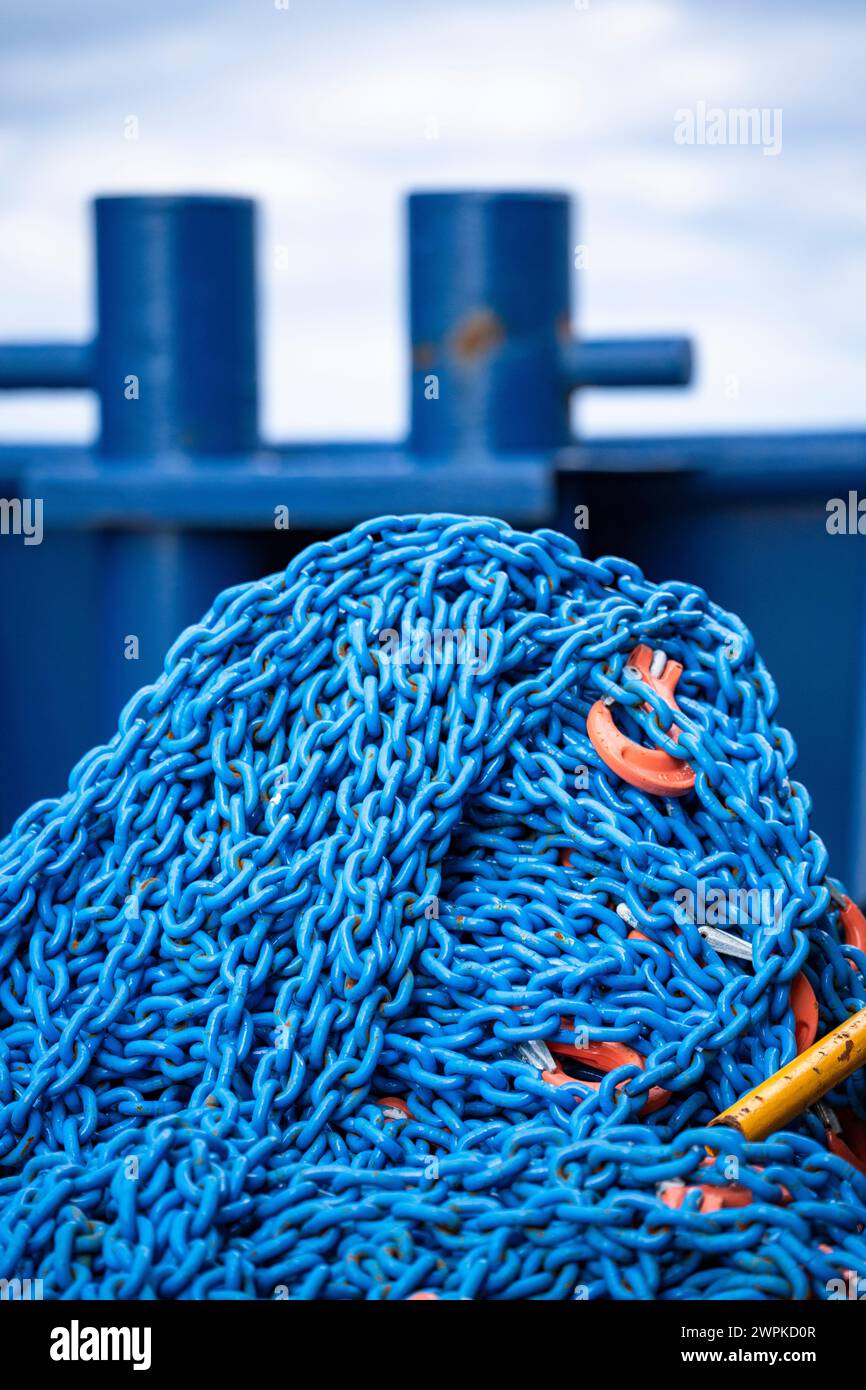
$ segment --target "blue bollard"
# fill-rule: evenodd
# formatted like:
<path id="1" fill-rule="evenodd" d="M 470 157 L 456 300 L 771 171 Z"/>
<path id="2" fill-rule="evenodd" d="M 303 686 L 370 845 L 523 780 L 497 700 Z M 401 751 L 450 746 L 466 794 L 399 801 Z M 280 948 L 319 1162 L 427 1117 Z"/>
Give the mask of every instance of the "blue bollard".
<path id="1" fill-rule="evenodd" d="M 412 361 L 410 449 L 420 455 L 446 456 L 473 450 L 494 455 L 559 447 L 568 440 L 568 398 L 558 379 L 559 344 L 569 335 L 568 198 L 559 194 L 500 193 L 419 193 L 409 198 L 410 329 Z"/>
<path id="2" fill-rule="evenodd" d="M 96 200 L 98 334 L 95 346 L 93 383 L 99 394 L 101 414 L 100 450 L 105 456 L 137 457 L 150 467 L 172 455 L 242 454 L 258 447 L 258 426 L 254 249 L 254 204 L 248 199 L 224 197 L 104 197 Z"/>
<path id="3" fill-rule="evenodd" d="M 581 386 L 682 386 L 691 379 L 691 346 L 687 338 L 585 342 L 574 340 L 571 318 L 570 198 L 563 193 L 492 192 L 422 192 L 409 196 L 409 306 L 411 349 L 411 405 L 410 450 L 418 456 L 444 458 L 473 453 L 501 458 L 558 450 L 570 440 L 568 394 Z"/>
<path id="4" fill-rule="evenodd" d="M 98 331 L 92 360 L 101 413 L 100 455 L 143 471 L 164 469 L 172 460 L 194 471 L 198 457 L 242 458 L 258 444 L 257 359 L 254 254 L 254 203 L 239 197 L 101 197 L 95 202 L 96 228 Z M 155 519 L 152 530 L 106 529 L 96 539 L 102 583 L 97 614 L 100 725 L 107 733 L 123 704 L 143 681 L 156 675 L 163 655 L 181 628 L 198 619 L 225 583 L 253 577 L 260 570 L 254 538 L 225 532 L 183 531 Z M 130 638 L 138 644 L 138 660 L 128 659 Z"/>

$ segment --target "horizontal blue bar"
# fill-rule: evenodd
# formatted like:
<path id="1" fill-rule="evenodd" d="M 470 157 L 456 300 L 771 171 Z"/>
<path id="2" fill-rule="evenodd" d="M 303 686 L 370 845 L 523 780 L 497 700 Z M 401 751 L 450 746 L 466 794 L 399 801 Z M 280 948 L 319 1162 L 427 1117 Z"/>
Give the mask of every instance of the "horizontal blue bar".
<path id="1" fill-rule="evenodd" d="M 441 461 L 421 460 L 394 445 L 321 445 L 269 450 L 230 459 L 211 457 L 145 466 L 138 460 L 102 461 L 96 452 L 16 448 L 15 488 L 24 496 L 43 499 L 45 528 L 113 528 L 129 526 L 273 529 L 278 507 L 288 508 L 292 530 L 302 526 L 336 529 L 389 509 L 395 512 L 463 510 L 477 515 L 499 512 L 527 524 L 547 524 L 555 510 L 556 477 L 549 455 L 494 457 L 481 454 Z M 10 450 L 0 450 L 0 478 L 10 475 Z"/>
<path id="2" fill-rule="evenodd" d="M 90 345 L 63 343 L 45 343 L 41 344 L 0 344 L 0 389 L 17 390 L 44 389 L 48 390 L 67 389 L 87 389 L 92 386 L 92 351 Z"/>
<path id="3" fill-rule="evenodd" d="M 561 373 L 569 388 L 590 387 L 614 388 L 671 387 L 687 386 L 691 380 L 693 369 L 693 353 L 690 339 L 683 336 L 660 338 L 637 338 L 576 341 L 564 345 L 561 352 Z"/>
<path id="4" fill-rule="evenodd" d="M 809 434 L 590 439 L 547 453 L 493 455 L 476 448 L 442 461 L 420 458 L 395 443 L 316 443 L 269 447 L 244 455 L 180 459 L 167 463 L 136 459 L 104 460 L 95 450 L 55 445 L 22 445 L 0 449 L 0 488 L 44 500 L 44 525 L 50 529 L 162 525 L 194 528 L 272 528 L 277 507 L 289 507 L 291 525 L 334 528 L 382 511 L 459 510 L 482 514 L 496 513 L 524 523 L 547 524 L 554 508 L 557 477 L 609 477 L 645 476 L 716 495 L 792 497 L 816 492 L 824 498 L 861 486 L 866 472 L 866 432 L 817 432 Z"/>
<path id="5" fill-rule="evenodd" d="M 769 495 L 799 494 L 816 489 L 829 497 L 828 488 L 862 487 L 866 470 L 866 433 L 861 430 L 659 437 L 639 438 L 600 438 L 581 440 L 557 454 L 557 470 L 562 474 L 638 474 L 679 477 L 683 485 L 690 476 L 694 485 L 717 494 L 745 492 Z"/>

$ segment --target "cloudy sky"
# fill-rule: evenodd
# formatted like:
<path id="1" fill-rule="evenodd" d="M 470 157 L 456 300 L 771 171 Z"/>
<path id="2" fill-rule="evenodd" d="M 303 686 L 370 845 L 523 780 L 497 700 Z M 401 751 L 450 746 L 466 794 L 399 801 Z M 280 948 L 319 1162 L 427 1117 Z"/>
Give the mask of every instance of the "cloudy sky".
<path id="1" fill-rule="evenodd" d="M 287 0 L 106 0 L 2 0 L 0 27 L 0 339 L 83 336 L 92 329 L 89 198 L 102 191 L 216 191 L 249 193 L 261 200 L 259 260 L 265 431 L 271 438 L 389 436 L 402 432 L 406 418 L 402 198 L 411 187 L 456 186 L 562 187 L 580 200 L 575 241 L 586 245 L 586 267 L 574 276 L 583 333 L 690 331 L 699 345 L 699 380 L 692 392 L 586 393 L 578 407 L 585 433 L 864 424 L 866 179 L 861 118 L 866 11 L 841 0 L 725 0 Z M 757 146 L 681 146 L 674 141 L 675 111 L 707 106 L 781 109 L 782 152 L 769 158 Z M 7 395 L 0 399 L 0 438 L 89 438 L 96 415 L 88 398 Z M 129 115 L 139 120 L 139 140 L 123 138 Z"/>

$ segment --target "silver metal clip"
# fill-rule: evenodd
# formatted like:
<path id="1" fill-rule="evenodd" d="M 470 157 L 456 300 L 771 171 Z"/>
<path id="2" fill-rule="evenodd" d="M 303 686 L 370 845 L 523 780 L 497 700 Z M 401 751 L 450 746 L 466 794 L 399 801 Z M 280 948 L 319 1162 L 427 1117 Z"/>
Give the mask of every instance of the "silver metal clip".
<path id="1" fill-rule="evenodd" d="M 522 1061 L 540 1071 L 556 1071 L 557 1067 L 555 1060 L 544 1042 L 540 1040 L 530 1040 L 516 1044 L 516 1051 Z"/>
<path id="2" fill-rule="evenodd" d="M 657 679 L 662 677 L 667 664 L 668 657 L 666 652 L 662 649 L 655 649 L 652 654 L 650 666 L 650 674 Z"/>
<path id="3" fill-rule="evenodd" d="M 752 962 L 753 958 L 753 951 L 750 943 L 728 932 L 708 926 L 698 926 L 698 932 L 701 937 L 720 954 L 729 956 Z"/>

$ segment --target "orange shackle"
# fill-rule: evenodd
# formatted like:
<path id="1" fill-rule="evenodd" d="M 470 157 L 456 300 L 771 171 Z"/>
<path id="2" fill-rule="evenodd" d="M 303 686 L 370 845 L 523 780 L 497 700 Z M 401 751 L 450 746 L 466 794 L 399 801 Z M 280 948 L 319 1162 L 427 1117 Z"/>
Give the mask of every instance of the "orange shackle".
<path id="1" fill-rule="evenodd" d="M 656 748 L 645 748 L 622 734 L 615 724 L 607 700 L 600 699 L 592 706 L 587 719 L 587 732 L 593 746 L 608 767 L 629 784 L 643 791 L 658 795 L 681 796 L 692 790 L 695 783 L 695 773 L 686 763 Z M 654 672 L 655 659 L 649 647 L 641 644 L 634 649 L 626 668 L 627 673 L 636 673 L 671 709 L 679 709 L 674 692 L 683 668 L 679 662 L 667 661 L 661 673 Z M 673 726 L 670 737 L 675 741 L 679 738 L 679 731 Z"/>

